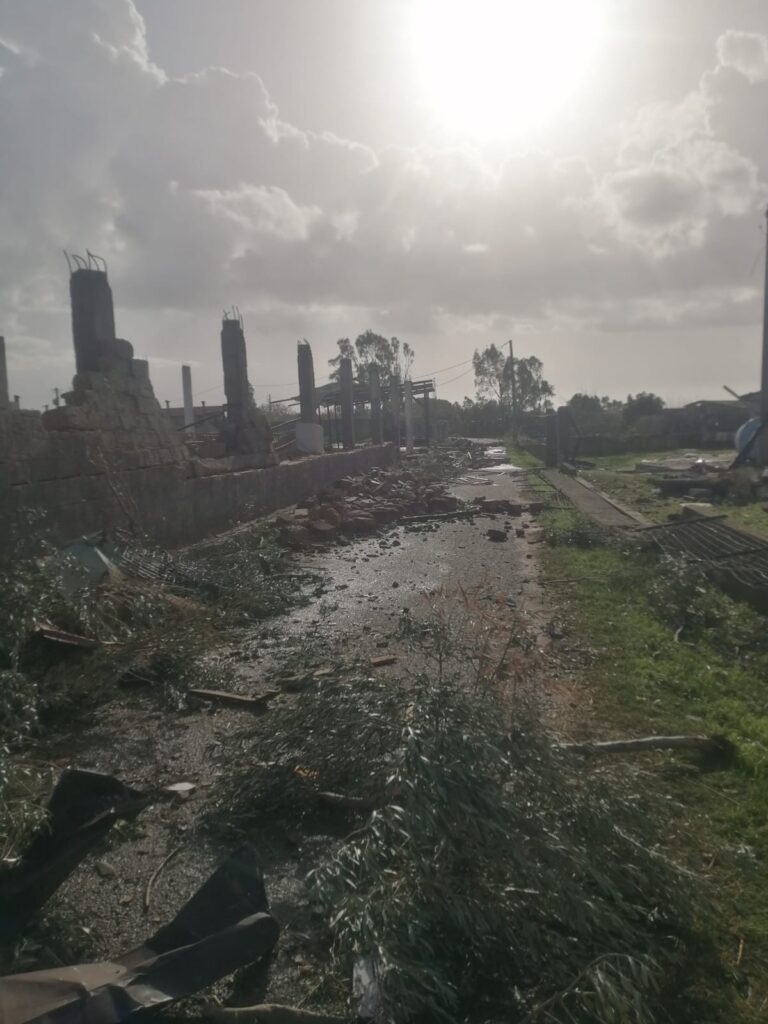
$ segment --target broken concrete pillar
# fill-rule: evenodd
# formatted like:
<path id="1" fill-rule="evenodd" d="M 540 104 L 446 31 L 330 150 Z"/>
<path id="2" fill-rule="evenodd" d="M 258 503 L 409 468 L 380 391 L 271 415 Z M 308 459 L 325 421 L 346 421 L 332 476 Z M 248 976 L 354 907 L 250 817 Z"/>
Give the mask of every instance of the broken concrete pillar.
<path id="1" fill-rule="evenodd" d="M 225 396 L 228 409 L 228 417 L 234 421 L 242 421 L 252 402 L 248 378 L 246 345 L 242 326 L 239 320 L 226 318 L 222 321 L 221 344 Z"/>
<path id="2" fill-rule="evenodd" d="M 380 445 L 383 441 L 381 397 L 379 370 L 377 364 L 370 364 L 368 368 L 370 395 L 370 419 L 371 439 L 373 444 Z"/>
<path id="3" fill-rule="evenodd" d="M 300 422 L 296 424 L 295 438 L 297 449 L 306 454 L 321 454 L 324 450 L 324 436 L 322 427 L 319 423 L 317 414 L 313 357 L 309 343 L 304 340 L 297 345 L 300 410 Z"/>
<path id="4" fill-rule="evenodd" d="M 298 375 L 300 406 L 300 418 L 302 423 L 313 424 L 317 423 L 317 417 L 315 393 L 315 380 L 312 351 L 308 342 L 304 341 L 298 343 Z"/>
<path id="5" fill-rule="evenodd" d="M 341 426 L 342 442 L 344 449 L 351 449 L 355 448 L 354 423 L 354 398 L 352 361 L 348 358 L 342 358 L 340 362 L 339 382 L 340 386 L 342 419 Z"/>
<path id="6" fill-rule="evenodd" d="M 0 410 L 8 409 L 9 405 L 8 378 L 7 372 L 6 355 L 5 341 L 4 337 L 0 336 Z"/>
<path id="7" fill-rule="evenodd" d="M 19 410 L 20 408 L 20 396 L 18 395 L 14 395 L 13 398 L 13 404 L 15 409 Z"/>
<path id="8" fill-rule="evenodd" d="M 183 395 L 185 438 L 193 438 L 195 434 L 193 396 L 192 388 L 191 369 L 188 365 L 182 365 L 182 385 Z"/>
<path id="9" fill-rule="evenodd" d="M 225 318 L 222 323 L 221 345 L 226 405 L 226 422 L 222 437 L 228 454 L 253 456 L 251 464 L 263 466 L 276 465 L 279 461 L 272 444 L 272 432 L 265 415 L 254 403 L 248 378 L 246 347 L 241 319 Z"/>
<path id="10" fill-rule="evenodd" d="M 116 340 L 112 292 L 107 277 L 106 271 L 81 268 L 71 274 L 70 287 L 73 338 L 77 373 L 103 370 L 102 360 L 110 349 L 109 343 Z"/>
<path id="11" fill-rule="evenodd" d="M 401 438 L 400 425 L 401 403 L 401 387 L 399 375 L 392 375 L 390 383 L 390 406 L 392 418 L 393 434 L 392 441 L 399 449 Z"/>
<path id="12" fill-rule="evenodd" d="M 406 436 L 406 449 L 408 453 L 412 453 L 414 446 L 414 416 L 413 399 L 412 382 L 408 379 L 404 385 L 405 430 Z"/>

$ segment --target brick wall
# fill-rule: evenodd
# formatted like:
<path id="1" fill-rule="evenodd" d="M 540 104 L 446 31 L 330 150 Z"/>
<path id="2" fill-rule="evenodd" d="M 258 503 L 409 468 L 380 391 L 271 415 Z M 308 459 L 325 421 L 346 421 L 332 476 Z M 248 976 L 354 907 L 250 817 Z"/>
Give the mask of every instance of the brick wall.
<path id="1" fill-rule="evenodd" d="M 300 501 L 344 476 L 366 472 L 373 467 L 391 465 L 396 459 L 396 449 L 388 445 L 314 456 L 266 468 L 252 467 L 247 456 L 210 460 L 169 458 L 163 447 L 109 448 L 115 439 L 93 430 L 47 430 L 44 422 L 58 417 L 34 412 L 7 410 L 0 413 L 0 549 L 7 553 L 14 540 L 12 527 L 23 522 L 25 512 L 42 510 L 46 515 L 46 528 L 53 542 L 62 544 L 86 534 L 116 527 L 136 527 L 157 543 L 170 547 L 191 543 L 237 523 Z M 130 465 L 129 455 L 141 463 Z"/>

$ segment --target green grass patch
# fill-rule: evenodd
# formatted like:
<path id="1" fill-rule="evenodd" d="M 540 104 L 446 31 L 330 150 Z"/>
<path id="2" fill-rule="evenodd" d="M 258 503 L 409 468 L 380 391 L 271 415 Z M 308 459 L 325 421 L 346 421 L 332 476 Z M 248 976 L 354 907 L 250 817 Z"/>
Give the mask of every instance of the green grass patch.
<path id="1" fill-rule="evenodd" d="M 670 845 L 690 868 L 707 876 L 719 902 L 719 916 L 711 937 L 720 950 L 718 967 L 708 960 L 689 978 L 690 1016 L 675 1015 L 674 1020 L 746 1022 L 762 1020 L 768 1001 L 768 647 L 764 617 L 712 587 L 695 568 L 667 563 L 646 550 L 608 542 L 577 512 L 559 512 L 545 516 L 549 543 L 543 551 L 545 578 L 567 581 L 556 590 L 571 635 L 585 652 L 589 665 L 582 672 L 595 711 L 583 728 L 597 737 L 672 733 L 725 733 L 739 748 L 734 764 L 707 772 L 688 757 L 661 755 L 642 758 L 642 785 L 673 807 L 676 826 Z"/>
<path id="2" fill-rule="evenodd" d="M 679 514 L 682 502 L 680 498 L 666 498 L 659 494 L 652 475 L 631 472 L 639 461 L 653 461 L 667 457 L 689 453 L 682 452 L 634 453 L 590 459 L 596 468 L 582 472 L 583 476 L 610 497 L 622 504 L 639 512 L 653 523 L 666 522 L 672 515 Z M 716 512 L 727 515 L 728 522 L 735 527 L 768 536 L 768 513 L 763 501 L 758 501 L 740 505 L 731 501 L 716 503 Z M 700 452 L 701 457 L 721 460 L 734 455 L 731 451 Z"/>

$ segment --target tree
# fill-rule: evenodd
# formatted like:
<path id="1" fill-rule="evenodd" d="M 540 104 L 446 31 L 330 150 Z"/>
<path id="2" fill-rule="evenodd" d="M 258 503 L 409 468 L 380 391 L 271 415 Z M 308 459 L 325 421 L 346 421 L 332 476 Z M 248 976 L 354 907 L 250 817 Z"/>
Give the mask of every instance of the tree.
<path id="1" fill-rule="evenodd" d="M 517 403 L 519 412 L 539 412 L 551 410 L 552 406 L 551 398 L 555 395 L 554 388 L 543 376 L 543 364 L 535 355 L 522 359 L 514 359 L 514 370 L 517 388 Z"/>
<path id="2" fill-rule="evenodd" d="M 568 402 L 567 406 L 579 431 L 588 433 L 593 432 L 600 432 L 606 417 L 606 409 L 601 399 L 596 395 L 591 395 L 584 393 L 575 393 Z"/>
<path id="3" fill-rule="evenodd" d="M 653 393 L 641 392 L 634 396 L 628 395 L 624 408 L 624 418 L 625 422 L 630 423 L 634 422 L 638 417 L 646 415 L 652 415 L 661 412 L 665 406 L 665 401 Z"/>
<path id="4" fill-rule="evenodd" d="M 328 361 L 332 369 L 331 380 L 338 380 L 340 363 L 343 357 L 352 359 L 354 377 L 358 383 L 368 382 L 368 368 L 371 363 L 377 365 L 382 386 L 389 386 L 392 376 L 398 375 L 401 381 L 408 379 L 415 356 L 414 351 L 407 341 L 402 343 L 396 336 L 389 339 L 368 329 L 357 337 L 354 344 L 347 338 L 338 339 L 339 354 Z"/>
<path id="5" fill-rule="evenodd" d="M 506 402 L 510 379 L 507 373 L 507 366 L 508 356 L 493 343 L 480 353 L 476 350 L 473 356 L 473 364 L 476 390 L 479 397 L 485 400 L 495 400 L 503 407 Z"/>
<path id="6" fill-rule="evenodd" d="M 517 413 L 545 411 L 551 407 L 551 398 L 554 394 L 554 387 L 543 378 L 543 364 L 536 356 L 513 360 L 492 343 L 482 353 L 476 350 L 473 357 L 476 390 L 479 397 L 487 401 L 497 401 L 503 415 L 511 410 L 513 373 L 516 386 Z"/>

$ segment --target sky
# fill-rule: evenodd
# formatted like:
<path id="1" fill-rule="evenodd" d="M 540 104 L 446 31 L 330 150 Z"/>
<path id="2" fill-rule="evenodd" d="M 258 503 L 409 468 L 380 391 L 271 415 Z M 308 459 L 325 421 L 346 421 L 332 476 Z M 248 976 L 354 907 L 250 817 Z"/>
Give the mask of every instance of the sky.
<path id="1" fill-rule="evenodd" d="M 196 402 L 222 399 L 219 335 L 222 310 L 236 305 L 244 316 L 251 382 L 260 401 L 295 394 L 297 339 L 311 341 L 318 384 L 324 381 L 338 338 L 372 330 L 410 342 L 416 353 L 414 376 L 436 376 L 439 397 L 459 400 L 475 392 L 470 358 L 475 349 L 513 339 L 517 356 L 537 355 L 561 402 L 578 391 L 618 397 L 650 389 L 674 404 L 759 388 L 768 169 L 768 3 L 764 0 L 270 0 L 0 0 L 0 332 L 6 339 L 11 390 L 27 409 L 50 403 L 55 386 L 66 391 L 74 371 L 65 251 L 104 256 L 115 299 L 117 330 L 149 364 L 158 399 L 181 402 L 180 365 L 191 365 Z"/>

